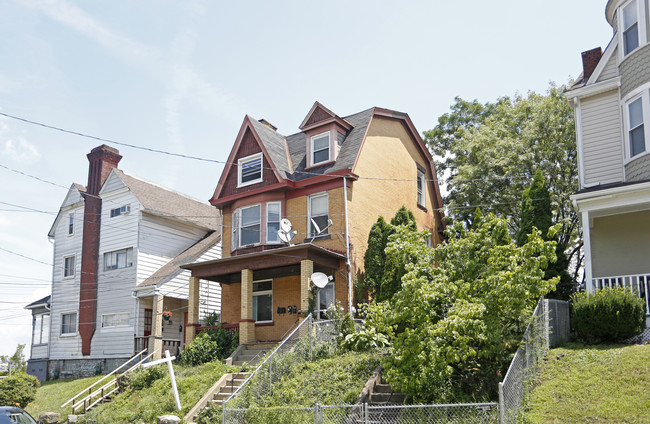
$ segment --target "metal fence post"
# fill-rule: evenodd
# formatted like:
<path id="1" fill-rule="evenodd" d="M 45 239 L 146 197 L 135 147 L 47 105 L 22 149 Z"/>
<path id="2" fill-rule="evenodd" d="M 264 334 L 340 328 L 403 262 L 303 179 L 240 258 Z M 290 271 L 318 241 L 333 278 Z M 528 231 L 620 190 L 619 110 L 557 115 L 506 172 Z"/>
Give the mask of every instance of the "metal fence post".
<path id="1" fill-rule="evenodd" d="M 503 382 L 499 382 L 498 386 L 499 392 L 499 406 L 500 424 L 506 424 L 505 415 L 505 411 Z"/>
<path id="2" fill-rule="evenodd" d="M 363 404 L 363 409 L 362 413 L 363 417 L 363 423 L 365 424 L 369 423 L 369 411 L 368 404 L 367 402 Z"/>
<path id="3" fill-rule="evenodd" d="M 314 359 L 313 358 L 312 343 L 313 343 L 312 338 L 313 319 L 312 314 L 309 314 L 308 335 L 309 333 L 309 345 L 310 361 Z"/>
<path id="4" fill-rule="evenodd" d="M 272 371 L 273 361 L 273 357 L 271 357 L 269 363 L 269 393 L 273 392 L 272 391 Z"/>

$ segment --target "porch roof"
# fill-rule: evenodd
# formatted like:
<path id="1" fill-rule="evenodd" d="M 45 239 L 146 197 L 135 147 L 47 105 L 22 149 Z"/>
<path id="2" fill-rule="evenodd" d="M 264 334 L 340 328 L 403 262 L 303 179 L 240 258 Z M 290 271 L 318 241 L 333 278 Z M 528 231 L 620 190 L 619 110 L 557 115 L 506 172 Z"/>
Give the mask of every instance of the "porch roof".
<path id="1" fill-rule="evenodd" d="M 283 275 L 300 275 L 300 262 L 304 260 L 311 260 L 314 264 L 314 268 L 333 270 L 339 269 L 341 260 L 345 259 L 346 255 L 308 243 L 296 245 L 235 256 L 209 261 L 183 265 L 180 267 L 191 271 L 193 277 L 224 283 L 230 283 L 239 282 L 242 269 L 248 269 L 254 271 L 255 279 L 268 278 Z"/>

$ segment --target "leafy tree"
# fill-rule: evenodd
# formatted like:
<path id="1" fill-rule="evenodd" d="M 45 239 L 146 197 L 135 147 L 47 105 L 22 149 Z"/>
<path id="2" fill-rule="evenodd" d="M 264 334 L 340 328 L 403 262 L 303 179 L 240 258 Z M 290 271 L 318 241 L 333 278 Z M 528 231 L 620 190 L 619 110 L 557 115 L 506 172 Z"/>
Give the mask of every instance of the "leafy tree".
<path id="1" fill-rule="evenodd" d="M 546 186 L 544 178 L 540 170 L 537 170 L 531 186 L 526 189 L 522 195 L 521 214 L 521 221 L 516 237 L 517 245 L 522 246 L 526 241 L 533 228 L 537 228 L 541 233 L 543 240 L 558 240 L 548 232 L 552 227 L 552 210 L 550 194 Z M 569 300 L 574 289 L 574 281 L 567 271 L 569 263 L 565 253 L 566 247 L 560 243 L 556 243 L 556 254 L 557 260 L 549 265 L 545 273 L 545 279 L 559 277 L 560 279 L 555 290 L 548 296 L 564 300 Z"/>
<path id="2" fill-rule="evenodd" d="M 530 92 L 525 96 L 503 97 L 492 103 L 469 102 L 457 97 L 450 113 L 440 117 L 435 128 L 425 133 L 425 139 L 429 147 L 438 158 L 436 165 L 440 177 L 447 176 L 448 195 L 443 199 L 448 208 L 448 216 L 454 221 L 460 221 L 472 226 L 475 208 L 480 205 L 483 209 L 509 219 L 509 232 L 515 237 L 521 221 L 521 194 L 539 169 L 544 176 L 551 199 L 553 224 L 561 224 L 557 237 L 558 245 L 567 252 L 566 267 L 571 262 L 574 267 L 574 281 L 582 263 L 581 250 L 582 243 L 577 215 L 572 207 L 569 196 L 578 190 L 577 157 L 573 111 L 563 95 L 565 88 L 551 85 L 545 95 Z"/>
<path id="3" fill-rule="evenodd" d="M 495 399 L 499 373 L 504 374 L 513 353 L 516 349 L 537 299 L 555 287 L 557 279 L 544 280 L 544 268 L 555 258 L 555 242 L 543 240 L 538 231 L 534 229 L 523 246 L 514 245 L 510 234 L 508 221 L 491 215 L 484 215 L 471 229 L 458 222 L 447 228 L 447 242 L 431 250 L 422 240 L 422 234 L 398 226 L 386 249 L 387 257 L 401 257 L 406 263 L 406 273 L 402 280 L 402 288 L 388 301 L 369 306 L 367 325 L 388 336 L 392 344 L 392 354 L 382 359 L 386 377 L 393 387 L 412 395 L 417 402 L 450 402 Z"/>
<path id="4" fill-rule="evenodd" d="M 385 251 L 390 235 L 395 233 L 395 227 L 402 226 L 413 232 L 417 231 L 417 224 L 413 212 L 402 206 L 388 224 L 381 215 L 371 229 L 368 238 L 368 247 L 364 256 L 364 264 L 365 272 L 363 288 L 369 291 L 373 298 L 380 301 L 389 299 L 401 286 L 401 277 L 405 274 L 404 263 L 394 258 L 387 258 Z"/>
<path id="5" fill-rule="evenodd" d="M 24 354 L 25 344 L 18 344 L 16 350 L 12 356 L 4 355 L 0 355 L 0 362 L 9 364 L 12 373 L 24 373 L 26 370 L 26 365 L 27 365 Z"/>

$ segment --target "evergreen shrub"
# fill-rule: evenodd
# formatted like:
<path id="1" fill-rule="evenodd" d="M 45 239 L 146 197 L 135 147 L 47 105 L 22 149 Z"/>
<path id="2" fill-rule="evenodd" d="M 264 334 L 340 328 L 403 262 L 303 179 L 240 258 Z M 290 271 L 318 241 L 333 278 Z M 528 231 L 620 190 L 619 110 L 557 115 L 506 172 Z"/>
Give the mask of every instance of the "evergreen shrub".
<path id="1" fill-rule="evenodd" d="M 34 376 L 23 373 L 16 373 L 8 377 L 0 379 L 0 405 L 17 406 L 24 408 L 35 399 L 37 390 L 40 385 L 39 380 Z"/>
<path id="2" fill-rule="evenodd" d="M 239 333 L 232 334 L 229 330 L 219 326 L 215 329 L 211 329 L 201 332 L 182 352 L 180 359 L 183 363 L 194 366 L 209 362 L 216 360 L 222 360 L 226 358 L 237 348 L 239 341 Z"/>
<path id="3" fill-rule="evenodd" d="M 571 321 L 574 332 L 579 339 L 587 343 L 612 343 L 621 342 L 642 332 L 645 326 L 645 306 L 644 302 L 637 293 L 624 288 L 606 288 L 590 293 L 575 293 L 572 298 L 572 306 Z"/>

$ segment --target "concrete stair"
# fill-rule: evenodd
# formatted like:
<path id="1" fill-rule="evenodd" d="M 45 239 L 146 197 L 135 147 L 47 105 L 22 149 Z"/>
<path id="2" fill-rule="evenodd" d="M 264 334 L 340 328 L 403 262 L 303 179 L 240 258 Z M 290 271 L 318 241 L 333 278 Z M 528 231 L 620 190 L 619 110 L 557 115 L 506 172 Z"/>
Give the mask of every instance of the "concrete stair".
<path id="1" fill-rule="evenodd" d="M 374 406 L 383 405 L 387 405 L 404 404 L 406 399 L 406 395 L 400 392 L 393 391 L 389 384 L 381 382 L 376 384 L 375 384 L 374 388 L 370 395 L 369 404 Z"/>
<path id="2" fill-rule="evenodd" d="M 258 364 L 263 357 L 277 346 L 277 343 L 255 343 L 251 344 L 245 344 L 240 346 L 229 359 L 232 365 L 241 366 L 245 364 L 254 366 Z"/>
<path id="3" fill-rule="evenodd" d="M 188 413 L 185 417 L 185 421 L 189 423 L 195 423 L 200 411 L 205 408 L 210 404 L 221 406 L 225 400 L 229 398 L 231 394 L 235 392 L 244 382 L 250 375 L 250 373 L 239 372 L 241 373 L 226 374 L 217 382 L 212 387 L 192 409 Z"/>

